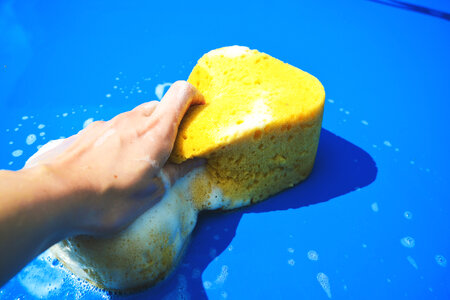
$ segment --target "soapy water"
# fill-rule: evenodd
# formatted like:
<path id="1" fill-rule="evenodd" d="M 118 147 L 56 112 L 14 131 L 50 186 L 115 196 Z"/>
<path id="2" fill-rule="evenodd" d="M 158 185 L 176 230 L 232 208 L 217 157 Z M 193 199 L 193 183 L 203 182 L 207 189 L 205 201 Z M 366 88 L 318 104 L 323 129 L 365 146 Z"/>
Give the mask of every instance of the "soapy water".
<path id="1" fill-rule="evenodd" d="M 58 280 L 52 281 L 54 278 L 51 277 L 51 273 L 48 277 L 42 276 L 32 276 L 37 272 L 36 267 L 25 270 L 22 271 L 25 273 L 18 277 L 23 286 L 29 291 L 30 283 L 30 278 L 36 278 L 36 283 L 48 281 L 48 288 L 43 288 L 39 283 L 37 288 L 32 288 L 34 291 L 29 293 L 41 298 L 39 295 L 45 295 L 42 297 L 50 297 L 58 294 L 58 289 L 64 289 Z M 75 279 L 70 273 L 63 276 L 65 276 L 73 281 L 75 286 L 77 282 L 81 289 L 77 289 L 77 298 L 81 297 L 91 290 L 96 290 L 96 288 L 85 282 Z M 331 292 L 328 277 L 325 273 L 318 273 L 317 279 L 329 298 L 331 298 Z M 405 237 L 401 239 L 401 243 L 404 247 L 411 248 L 415 247 L 415 240 L 411 237 Z M 446 259 L 441 255 L 435 255 L 435 261 L 439 266 L 446 267 L 447 263 Z M 308 259 L 313 260 L 318 260 L 318 255 L 314 250 L 308 251 Z M 412 266 L 417 269 L 417 264 L 412 257 L 408 256 L 407 259 Z M 412 213 L 408 211 L 404 211 L 404 217 L 409 220 L 412 219 Z M 377 212 L 378 210 L 378 205 L 376 202 L 371 205 L 372 211 Z M 85 121 L 84 127 L 93 122 L 95 118 L 90 118 Z M 205 280 L 205 289 L 208 285 L 210 289 L 215 284 Z M 55 265 L 51 264 L 53 267 L 62 268 L 62 266 L 55 261 Z M 316 253 L 316 259 L 311 259 L 310 252 Z M 46 125 L 40 124 L 37 129 L 43 129 Z M 196 275 L 197 276 L 201 277 L 201 272 L 199 269 Z M 107 293 L 103 292 L 102 297 L 107 297 Z M 171 85 L 162 87 L 164 93 L 166 88 Z M 367 121 L 361 123 L 364 125 L 368 125 Z M 231 244 L 228 250 L 232 250 Z M 158 95 L 155 88 L 155 94 Z M 20 130 L 17 127 L 15 131 Z M 374 204 L 376 205 L 376 209 L 374 209 Z M 295 264 L 294 260 L 291 265 Z M 35 141 L 29 144 L 32 145 Z M 411 165 L 414 165 L 413 160 Z M 44 270 L 47 270 L 47 265 Z M 19 149 L 17 150 L 21 151 L 23 150 Z M 325 288 L 328 287 L 328 290 Z M 65 113 L 66 117 L 67 113 Z"/>
<path id="2" fill-rule="evenodd" d="M 36 258 L 33 262 L 26 267 L 18 274 L 17 278 L 20 283 L 29 294 L 39 299 L 67 297 L 67 295 L 60 294 L 65 291 L 70 290 L 75 290 L 74 299 L 80 299 L 88 295 L 101 297 L 102 298 L 109 298 L 109 294 L 76 277 L 63 267 L 55 257 L 47 250 Z"/>
<path id="3" fill-rule="evenodd" d="M 325 274 L 321 272 L 320 271 L 317 275 L 317 279 L 322 288 L 325 292 L 327 294 L 328 298 L 332 298 L 330 285 L 328 276 Z"/>

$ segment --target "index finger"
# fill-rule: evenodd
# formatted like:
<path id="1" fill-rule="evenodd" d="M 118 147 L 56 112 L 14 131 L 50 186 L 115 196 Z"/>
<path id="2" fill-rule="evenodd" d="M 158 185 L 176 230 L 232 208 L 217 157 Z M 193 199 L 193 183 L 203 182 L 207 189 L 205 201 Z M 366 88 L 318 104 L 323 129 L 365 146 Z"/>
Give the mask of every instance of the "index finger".
<path id="1" fill-rule="evenodd" d="M 158 119 L 161 126 L 165 127 L 174 123 L 178 126 L 185 113 L 191 104 L 193 105 L 200 104 L 204 104 L 204 99 L 200 92 L 192 85 L 186 81 L 175 81 L 167 92 L 154 112 L 153 116 Z"/>
<path id="2" fill-rule="evenodd" d="M 204 98 L 200 92 L 196 88 L 186 81 L 176 81 L 169 89 L 150 117 L 147 126 L 147 133 L 151 138 L 148 140 L 153 140 L 157 143 L 153 143 L 153 150 L 160 154 L 163 152 L 168 152 L 167 155 L 171 152 L 176 136 L 179 125 L 188 108 L 192 105 L 205 104 Z M 159 149 L 155 149 L 155 145 Z"/>

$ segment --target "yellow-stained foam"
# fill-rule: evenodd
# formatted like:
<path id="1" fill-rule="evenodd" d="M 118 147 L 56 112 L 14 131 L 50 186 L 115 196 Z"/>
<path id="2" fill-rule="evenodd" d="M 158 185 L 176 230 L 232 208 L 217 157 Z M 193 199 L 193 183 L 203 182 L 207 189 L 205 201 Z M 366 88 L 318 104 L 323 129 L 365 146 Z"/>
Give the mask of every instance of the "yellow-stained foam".
<path id="1" fill-rule="evenodd" d="M 207 173 L 210 177 L 207 181 L 217 185 L 231 202 L 226 208 L 233 208 L 241 205 L 243 200 L 246 204 L 259 201 L 299 182 L 307 177 L 313 166 L 319 138 L 324 105 L 325 93 L 322 85 L 314 76 L 261 52 L 238 46 L 233 46 L 214 50 L 204 55 L 194 68 L 188 80 L 192 84 L 205 96 L 206 105 L 192 107 L 184 118 L 170 159 L 177 164 L 194 157 L 203 157 L 208 159 Z M 198 191 L 194 199 L 198 208 L 208 208 L 201 195 L 205 189 L 204 183 L 194 183 L 193 189 Z"/>

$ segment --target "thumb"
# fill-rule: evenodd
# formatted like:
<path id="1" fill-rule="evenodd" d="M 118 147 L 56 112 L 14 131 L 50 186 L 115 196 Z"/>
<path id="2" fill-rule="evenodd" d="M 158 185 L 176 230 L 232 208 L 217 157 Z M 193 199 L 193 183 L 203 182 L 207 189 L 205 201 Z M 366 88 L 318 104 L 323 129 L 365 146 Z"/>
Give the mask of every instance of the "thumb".
<path id="1" fill-rule="evenodd" d="M 162 181 L 166 181 L 165 184 L 169 184 L 171 186 L 180 178 L 197 168 L 206 165 L 206 159 L 196 158 L 197 159 L 192 159 L 184 162 L 180 164 L 168 163 L 163 167 L 161 171 L 167 177 Z"/>

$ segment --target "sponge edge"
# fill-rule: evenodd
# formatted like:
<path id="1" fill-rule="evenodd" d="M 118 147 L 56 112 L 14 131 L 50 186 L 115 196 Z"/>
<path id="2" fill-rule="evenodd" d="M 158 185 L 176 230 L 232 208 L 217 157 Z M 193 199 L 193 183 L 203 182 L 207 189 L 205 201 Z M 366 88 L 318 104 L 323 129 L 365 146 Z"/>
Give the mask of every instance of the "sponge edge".
<path id="1" fill-rule="evenodd" d="M 319 140 L 325 96 L 324 88 L 315 77 L 301 70 L 263 53 L 240 46 L 233 46 L 213 50 L 204 55 L 193 69 L 188 81 L 204 94 L 206 102 L 204 106 L 191 108 L 183 120 L 170 160 L 177 163 L 196 157 L 208 158 L 207 173 L 208 179 L 193 184 L 192 188 L 197 194 L 194 200 L 198 209 L 215 209 L 210 204 L 210 198 L 202 194 L 213 194 L 220 190 L 225 203 L 221 208 L 228 209 L 260 201 L 305 179 L 312 170 Z"/>

